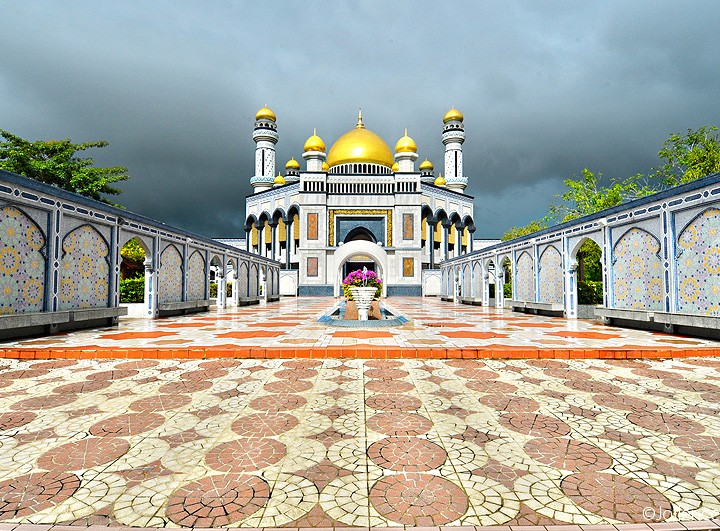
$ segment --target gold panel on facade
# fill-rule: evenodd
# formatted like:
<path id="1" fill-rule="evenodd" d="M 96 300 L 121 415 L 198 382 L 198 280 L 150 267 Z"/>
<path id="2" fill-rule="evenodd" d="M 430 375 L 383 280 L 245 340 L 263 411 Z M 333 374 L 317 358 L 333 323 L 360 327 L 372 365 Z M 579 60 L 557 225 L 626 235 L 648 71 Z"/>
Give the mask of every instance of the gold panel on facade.
<path id="1" fill-rule="evenodd" d="M 449 232 L 448 230 L 448 243 L 454 245 L 456 241 L 456 232 L 457 232 L 453 225 L 452 227 L 451 225 Z"/>
<path id="2" fill-rule="evenodd" d="M 437 222 L 435 226 L 434 237 L 434 241 L 437 242 L 441 242 L 442 240 L 442 231 L 444 230 L 441 223 Z"/>
<path id="3" fill-rule="evenodd" d="M 257 246 L 258 244 L 258 232 L 257 228 L 253 225 L 251 232 L 251 242 L 252 246 Z"/>
<path id="4" fill-rule="evenodd" d="M 414 215 L 411 213 L 403 213 L 403 240 L 410 240 L 414 239 Z"/>
<path id="5" fill-rule="evenodd" d="M 307 213 L 307 240 L 318 240 L 318 213 Z"/>
<path id="6" fill-rule="evenodd" d="M 293 222 L 292 226 L 293 228 L 293 237 L 296 241 L 300 239 L 300 220 L 299 215 L 295 214 L 293 218 Z"/>
<path id="7" fill-rule="evenodd" d="M 285 224 L 281 218 L 279 219 L 278 228 L 278 241 L 280 242 L 284 242 L 286 241 L 287 229 Z"/>
<path id="8" fill-rule="evenodd" d="M 414 277 L 414 258 L 404 257 L 403 260 L 403 277 Z"/>
<path id="9" fill-rule="evenodd" d="M 421 222 L 421 239 L 426 242 L 428 231 L 427 218 L 423 218 Z"/>
<path id="10" fill-rule="evenodd" d="M 466 226 L 463 230 L 462 237 L 462 245 L 467 247 L 468 246 L 469 234 L 467 227 Z"/>
<path id="11" fill-rule="evenodd" d="M 392 247 L 392 209 L 374 209 L 330 209 L 329 214 L 328 239 L 328 243 L 331 247 L 335 245 L 335 215 L 383 215 L 386 220 L 386 247 Z"/>

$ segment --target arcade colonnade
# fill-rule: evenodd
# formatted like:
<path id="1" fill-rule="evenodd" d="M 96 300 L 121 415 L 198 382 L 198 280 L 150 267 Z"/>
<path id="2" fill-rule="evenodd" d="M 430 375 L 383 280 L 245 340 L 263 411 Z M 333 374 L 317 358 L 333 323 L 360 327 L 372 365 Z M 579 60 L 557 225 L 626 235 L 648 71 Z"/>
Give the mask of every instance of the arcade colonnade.
<path id="1" fill-rule="evenodd" d="M 497 287 L 495 301 L 497 307 L 560 313 L 569 318 L 577 318 L 577 253 L 586 240 L 591 239 L 602 249 L 603 291 L 603 306 L 595 311 L 607 321 L 629 321 L 653 323 L 671 332 L 676 325 L 718 329 L 720 323 L 720 173 L 644 198 L 477 251 L 441 264 L 443 297 L 486 305 L 490 304 L 489 285 L 494 282 Z M 511 272 L 512 300 L 504 300 L 502 287 L 506 270 Z"/>
<path id="2" fill-rule="evenodd" d="M 260 298 L 278 298 L 280 263 L 105 204 L 8 172 L 0 171 L 0 337 L 15 328 L 41 327 L 49 331 L 115 321 L 126 310 L 119 307 L 120 250 L 128 240 L 135 238 L 145 250 L 145 314 L 152 318 L 168 313 L 192 311 L 209 307 L 210 269 L 215 269 L 218 285 L 218 306 L 259 302 Z M 231 298 L 226 301 L 225 292 L 226 281 L 235 279 Z"/>
<path id="3" fill-rule="evenodd" d="M 299 269 L 302 230 L 300 207 L 294 203 L 287 211 L 279 207 L 272 213 L 265 211 L 259 216 L 251 215 L 247 218 L 244 229 L 246 234 L 246 251 L 281 262 L 284 269 Z M 447 213 L 442 207 L 434 212 L 427 204 L 422 206 L 421 228 L 422 262 L 423 269 L 437 269 L 440 263 L 448 259 L 461 256 L 473 251 L 473 236 L 476 230 L 473 219 L 469 216 L 462 218 L 455 212 Z M 336 241 L 336 245 L 347 242 Z"/>

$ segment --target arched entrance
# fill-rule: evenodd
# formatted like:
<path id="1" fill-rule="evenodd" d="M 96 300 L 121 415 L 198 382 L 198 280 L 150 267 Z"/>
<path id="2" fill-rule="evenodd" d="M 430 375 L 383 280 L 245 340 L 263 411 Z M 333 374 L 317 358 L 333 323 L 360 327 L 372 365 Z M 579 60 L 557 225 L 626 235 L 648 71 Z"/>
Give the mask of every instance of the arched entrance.
<path id="1" fill-rule="evenodd" d="M 388 260 L 387 254 L 383 248 L 373 242 L 362 240 L 355 240 L 344 244 L 337 248 L 335 253 L 336 275 L 334 283 L 334 296 L 340 296 L 341 292 L 340 285 L 349 272 L 365 267 L 369 270 L 374 271 L 381 279 L 383 284 L 382 293 L 383 297 L 387 295 L 387 280 L 386 276 Z"/>

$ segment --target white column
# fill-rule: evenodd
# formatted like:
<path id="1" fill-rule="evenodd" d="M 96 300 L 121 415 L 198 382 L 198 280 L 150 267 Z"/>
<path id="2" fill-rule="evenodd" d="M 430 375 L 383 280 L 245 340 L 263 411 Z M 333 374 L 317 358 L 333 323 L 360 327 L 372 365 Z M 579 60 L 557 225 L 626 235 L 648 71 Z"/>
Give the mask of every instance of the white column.
<path id="1" fill-rule="evenodd" d="M 216 306 L 223 309 L 227 307 L 226 298 L 226 278 L 222 275 L 216 275 L 217 291 L 217 297 Z"/>
<path id="2" fill-rule="evenodd" d="M 147 318 L 155 319 L 158 314 L 158 272 L 153 266 L 152 258 L 147 258 L 144 262 L 145 270 L 144 300 L 145 306 L 145 314 Z"/>

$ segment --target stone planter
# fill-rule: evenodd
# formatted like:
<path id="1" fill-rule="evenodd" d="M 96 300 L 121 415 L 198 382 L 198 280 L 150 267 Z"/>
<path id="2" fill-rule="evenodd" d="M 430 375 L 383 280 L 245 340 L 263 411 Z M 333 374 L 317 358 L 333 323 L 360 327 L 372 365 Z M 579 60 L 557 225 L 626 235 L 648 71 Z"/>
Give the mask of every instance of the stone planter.
<path id="1" fill-rule="evenodd" d="M 358 319 L 362 321 L 368 321 L 368 312 L 376 291 L 376 287 L 351 287 L 350 291 L 356 304 L 358 312 Z"/>

